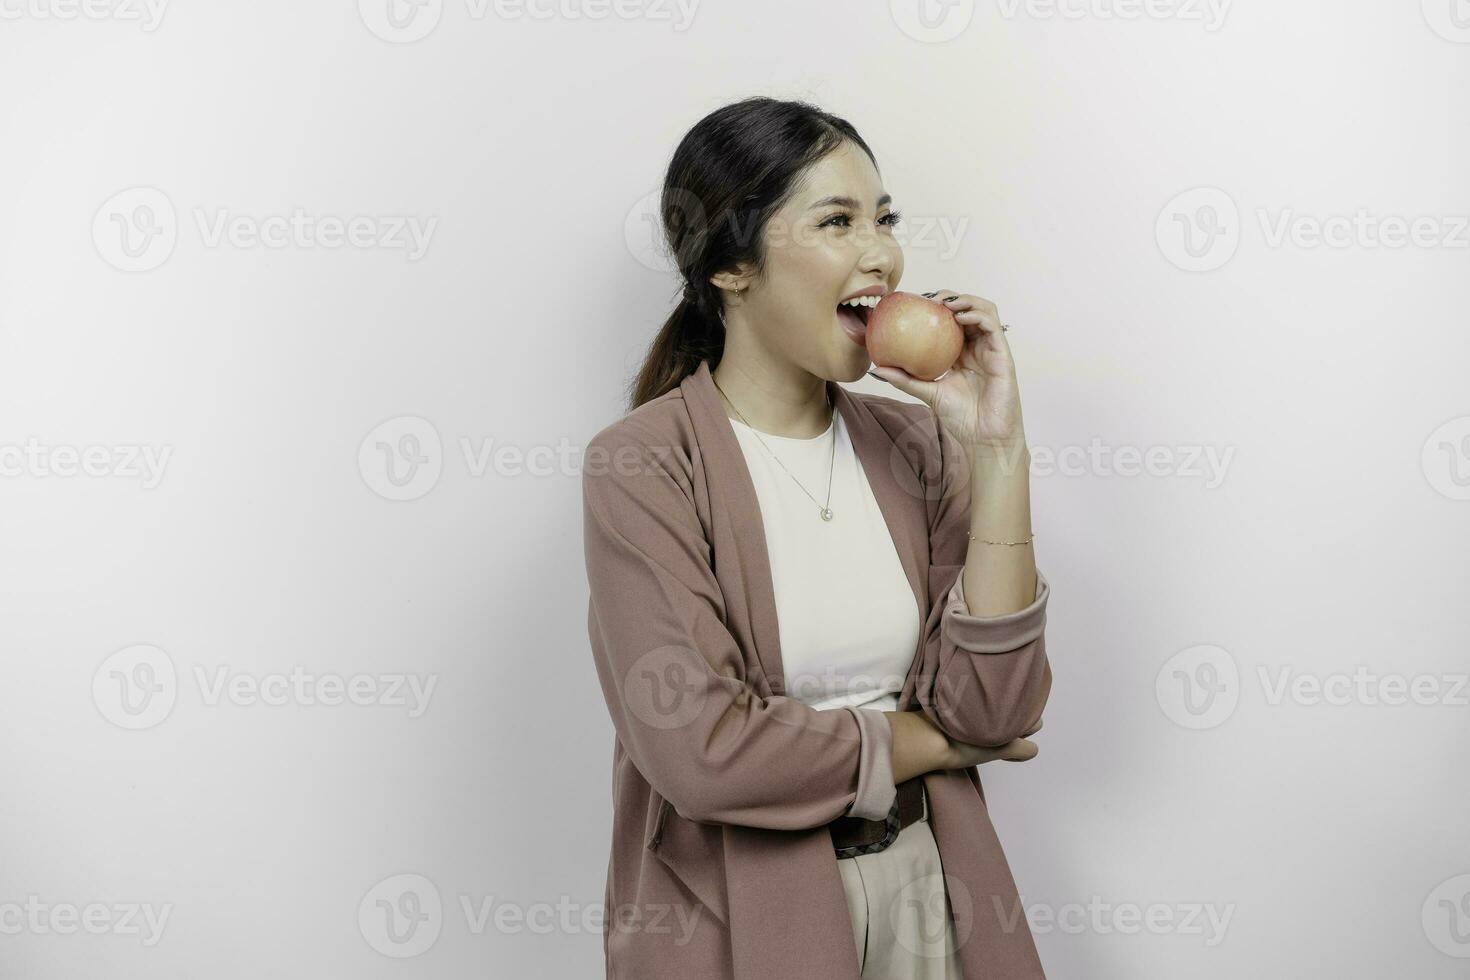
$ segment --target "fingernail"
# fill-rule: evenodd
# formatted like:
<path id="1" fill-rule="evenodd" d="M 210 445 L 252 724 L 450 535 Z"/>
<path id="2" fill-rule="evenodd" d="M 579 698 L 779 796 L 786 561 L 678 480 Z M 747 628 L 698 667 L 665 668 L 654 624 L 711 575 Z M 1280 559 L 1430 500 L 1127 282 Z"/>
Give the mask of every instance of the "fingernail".
<path id="1" fill-rule="evenodd" d="M 957 300 L 959 297 L 956 295 L 952 295 L 945 298 L 942 302 L 949 302 Z"/>

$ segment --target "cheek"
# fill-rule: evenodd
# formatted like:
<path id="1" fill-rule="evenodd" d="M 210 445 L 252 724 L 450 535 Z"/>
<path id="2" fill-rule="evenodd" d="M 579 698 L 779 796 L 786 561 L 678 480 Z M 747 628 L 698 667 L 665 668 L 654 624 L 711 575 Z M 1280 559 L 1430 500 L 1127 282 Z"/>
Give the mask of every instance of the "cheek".
<path id="1" fill-rule="evenodd" d="M 830 230 L 809 228 L 794 231 L 785 250 L 789 266 L 799 271 L 801 276 L 810 283 L 813 279 L 824 280 L 832 278 L 845 279 L 855 258 L 848 250 L 833 240 Z"/>
<path id="2" fill-rule="evenodd" d="M 776 287 L 775 293 L 785 311 L 804 317 L 820 311 L 833 312 L 837 297 L 845 284 L 853 277 L 853 261 L 850 257 L 820 241 L 808 241 L 803 244 L 798 241 L 768 256 L 769 281 Z M 833 309 L 827 309 L 830 297 Z"/>

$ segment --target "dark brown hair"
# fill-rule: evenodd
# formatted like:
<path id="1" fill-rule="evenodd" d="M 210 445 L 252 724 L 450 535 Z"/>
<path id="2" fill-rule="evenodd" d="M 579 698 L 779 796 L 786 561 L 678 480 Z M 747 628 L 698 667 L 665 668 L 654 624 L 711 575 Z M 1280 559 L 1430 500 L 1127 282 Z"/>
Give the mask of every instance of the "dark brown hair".
<path id="1" fill-rule="evenodd" d="M 849 122 L 805 102 L 753 97 L 715 109 L 692 127 L 677 146 L 667 170 L 660 201 L 661 221 L 670 255 L 683 280 L 683 296 L 651 344 L 631 388 L 629 410 L 674 389 L 707 358 L 717 367 L 724 348 L 723 299 L 709 277 L 745 265 L 759 277 L 764 271 L 763 231 L 771 216 L 789 199 L 804 171 L 847 140 L 859 146 L 877 165 L 871 150 Z"/>

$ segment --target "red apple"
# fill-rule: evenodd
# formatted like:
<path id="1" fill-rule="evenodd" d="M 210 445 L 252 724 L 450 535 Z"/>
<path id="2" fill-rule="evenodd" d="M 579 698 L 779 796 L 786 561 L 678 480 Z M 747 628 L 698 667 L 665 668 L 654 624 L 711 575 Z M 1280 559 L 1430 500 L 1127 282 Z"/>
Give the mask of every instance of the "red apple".
<path id="1" fill-rule="evenodd" d="M 896 291 L 888 294 L 870 310 L 866 321 L 865 346 L 873 363 L 879 366 L 899 367 L 915 378 L 930 381 L 937 379 L 953 366 L 963 347 L 964 333 L 950 309 L 940 302 L 914 293 Z"/>

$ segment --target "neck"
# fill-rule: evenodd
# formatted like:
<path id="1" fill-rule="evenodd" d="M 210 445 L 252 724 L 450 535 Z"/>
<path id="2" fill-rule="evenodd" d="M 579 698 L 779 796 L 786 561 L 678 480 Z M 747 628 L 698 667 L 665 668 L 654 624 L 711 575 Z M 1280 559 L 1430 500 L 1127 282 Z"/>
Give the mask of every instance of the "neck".
<path id="1" fill-rule="evenodd" d="M 833 422 L 836 405 L 829 404 L 825 379 L 788 364 L 782 369 L 758 368 L 731 359 L 727 353 L 712 374 L 728 418 L 742 420 L 761 433 L 785 438 L 804 439 L 814 438 L 824 433 Z"/>

